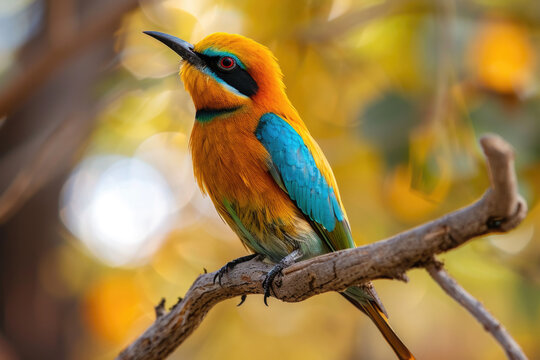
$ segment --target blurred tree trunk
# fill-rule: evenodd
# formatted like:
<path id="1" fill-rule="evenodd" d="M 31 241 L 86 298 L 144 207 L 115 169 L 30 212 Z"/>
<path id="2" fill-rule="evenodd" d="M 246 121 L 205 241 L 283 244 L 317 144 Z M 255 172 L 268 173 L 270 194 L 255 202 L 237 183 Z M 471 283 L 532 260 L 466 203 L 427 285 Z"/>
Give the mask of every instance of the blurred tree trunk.
<path id="1" fill-rule="evenodd" d="M 74 162 L 74 156 L 90 132 L 97 106 L 93 90 L 106 69 L 116 64 L 117 56 L 114 50 L 114 33 L 119 26 L 123 15 L 137 5 L 137 0 L 108 1 L 104 0 L 49 0 L 45 2 L 47 10 L 39 34 L 20 51 L 15 73 L 0 91 L 0 113 L 7 116 L 0 133 L 0 337 L 17 359 L 62 359 L 70 357 L 71 348 L 82 328 L 69 328 L 78 325 L 78 308 L 74 300 L 56 298 L 44 288 L 40 275 L 40 262 L 61 242 L 58 209 L 59 192 Z"/>

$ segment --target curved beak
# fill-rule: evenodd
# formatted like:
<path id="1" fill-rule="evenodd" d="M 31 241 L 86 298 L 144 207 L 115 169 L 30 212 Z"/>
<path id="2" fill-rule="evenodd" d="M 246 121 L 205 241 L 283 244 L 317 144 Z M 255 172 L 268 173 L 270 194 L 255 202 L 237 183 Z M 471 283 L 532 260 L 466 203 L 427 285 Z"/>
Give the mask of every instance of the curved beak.
<path id="1" fill-rule="evenodd" d="M 153 31 L 144 31 L 144 33 L 158 40 L 166 45 L 178 54 L 185 60 L 189 63 L 197 67 L 197 68 L 201 68 L 205 65 L 203 61 L 197 54 L 194 50 L 194 46 L 188 42 L 185 41 L 174 36 L 159 32 Z"/>

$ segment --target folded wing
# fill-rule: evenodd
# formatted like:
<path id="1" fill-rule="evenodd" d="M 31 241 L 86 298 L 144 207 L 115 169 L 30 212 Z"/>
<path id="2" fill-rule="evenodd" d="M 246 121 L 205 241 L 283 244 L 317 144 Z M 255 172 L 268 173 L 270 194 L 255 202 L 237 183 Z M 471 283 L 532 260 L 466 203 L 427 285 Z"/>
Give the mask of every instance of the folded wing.
<path id="1" fill-rule="evenodd" d="M 278 184 L 289 196 L 306 217 L 312 226 L 327 243 L 332 250 L 338 250 L 354 246 L 346 216 L 337 199 L 336 191 L 329 183 L 317 165 L 312 153 L 306 145 L 303 138 L 289 123 L 279 116 L 273 113 L 268 113 L 261 117 L 255 135 L 269 153 L 270 157 L 268 162 L 269 172 Z"/>

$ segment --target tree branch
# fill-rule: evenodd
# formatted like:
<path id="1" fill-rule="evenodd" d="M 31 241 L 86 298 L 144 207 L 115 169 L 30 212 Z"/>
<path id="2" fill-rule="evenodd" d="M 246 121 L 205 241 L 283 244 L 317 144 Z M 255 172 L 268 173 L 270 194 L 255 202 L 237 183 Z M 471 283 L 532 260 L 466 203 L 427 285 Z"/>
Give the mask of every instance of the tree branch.
<path id="1" fill-rule="evenodd" d="M 320 293 L 343 290 L 354 285 L 380 278 L 405 279 L 405 272 L 412 268 L 425 267 L 432 263 L 434 255 L 454 249 L 472 238 L 488 233 L 507 231 L 518 225 L 526 217 L 527 205 L 517 192 L 517 184 L 513 163 L 514 157 L 512 148 L 499 136 L 487 135 L 480 140 L 490 171 L 491 187 L 480 200 L 467 207 L 385 240 L 361 247 L 330 253 L 295 264 L 285 269 L 274 289 L 276 298 L 289 302 L 298 302 Z M 263 294 L 262 281 L 272 265 L 254 260 L 239 265 L 223 277 L 222 285 L 213 282 L 214 273 L 200 275 L 180 302 L 167 314 L 159 317 L 139 338 L 120 353 L 117 359 L 161 359 L 168 355 L 194 331 L 212 307 L 223 300 L 247 294 Z"/>
<path id="2" fill-rule="evenodd" d="M 526 360 L 527 358 L 520 347 L 498 320 L 493 317 L 483 305 L 456 282 L 443 268 L 440 262 L 434 261 L 425 268 L 431 276 L 447 294 L 461 305 L 483 325 L 484 329 L 490 333 L 500 344 L 507 354 L 508 359 L 515 360 Z"/>

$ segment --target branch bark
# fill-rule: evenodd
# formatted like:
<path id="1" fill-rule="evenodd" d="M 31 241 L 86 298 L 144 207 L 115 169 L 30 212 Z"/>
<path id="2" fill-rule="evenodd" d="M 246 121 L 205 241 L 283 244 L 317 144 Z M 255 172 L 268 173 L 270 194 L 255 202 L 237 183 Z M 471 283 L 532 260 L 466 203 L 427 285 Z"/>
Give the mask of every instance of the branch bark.
<path id="1" fill-rule="evenodd" d="M 426 267 L 427 270 L 430 275 L 448 295 L 461 305 L 482 324 L 485 330 L 491 333 L 505 351 L 508 359 L 515 360 L 526 360 L 527 358 L 520 347 L 498 320 L 493 317 L 483 305 L 456 282 L 443 268 L 440 262 L 435 261 Z"/>
<path id="2" fill-rule="evenodd" d="M 446 215 L 438 219 L 392 237 L 366 246 L 330 253 L 295 264 L 285 269 L 274 289 L 275 297 L 287 302 L 298 302 L 320 293 L 343 290 L 350 286 L 376 279 L 386 278 L 404 280 L 407 270 L 432 265 L 434 255 L 451 250 L 475 237 L 492 232 L 503 232 L 511 230 L 523 220 L 527 212 L 527 205 L 518 193 L 516 177 L 514 170 L 514 156 L 512 148 L 500 136 L 488 135 L 480 140 L 487 161 L 490 174 L 491 186 L 481 199 L 469 206 Z M 161 359 L 167 356 L 195 330 L 212 307 L 223 300 L 248 294 L 263 294 L 262 281 L 272 265 L 255 260 L 237 266 L 223 277 L 221 286 L 213 281 L 214 273 L 200 275 L 180 302 L 168 313 L 159 317 L 139 338 L 120 353 L 117 360 L 145 359 Z"/>

